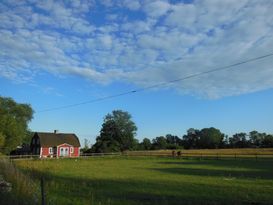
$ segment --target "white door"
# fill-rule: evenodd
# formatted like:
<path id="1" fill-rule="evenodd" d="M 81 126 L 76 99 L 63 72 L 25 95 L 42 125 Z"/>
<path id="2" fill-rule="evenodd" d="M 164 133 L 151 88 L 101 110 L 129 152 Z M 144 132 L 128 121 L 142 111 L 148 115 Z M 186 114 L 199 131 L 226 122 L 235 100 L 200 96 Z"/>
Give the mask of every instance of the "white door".
<path id="1" fill-rule="evenodd" d="M 65 148 L 65 152 L 64 156 L 69 156 L 69 148 Z"/>
<path id="2" fill-rule="evenodd" d="M 60 156 L 64 156 L 64 148 L 60 148 Z"/>

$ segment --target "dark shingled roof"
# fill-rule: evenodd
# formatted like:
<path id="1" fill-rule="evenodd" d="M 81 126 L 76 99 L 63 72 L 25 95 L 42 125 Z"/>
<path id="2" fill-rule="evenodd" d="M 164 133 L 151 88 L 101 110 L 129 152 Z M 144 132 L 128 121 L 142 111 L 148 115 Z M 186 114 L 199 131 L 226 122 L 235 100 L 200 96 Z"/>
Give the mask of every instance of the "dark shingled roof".
<path id="1" fill-rule="evenodd" d="M 80 143 L 78 138 L 75 134 L 71 133 L 52 133 L 40 132 L 36 132 L 35 134 L 36 136 L 37 134 L 40 139 L 40 143 L 42 147 L 58 146 L 58 145 L 66 143 L 71 145 L 75 147 L 80 147 Z"/>

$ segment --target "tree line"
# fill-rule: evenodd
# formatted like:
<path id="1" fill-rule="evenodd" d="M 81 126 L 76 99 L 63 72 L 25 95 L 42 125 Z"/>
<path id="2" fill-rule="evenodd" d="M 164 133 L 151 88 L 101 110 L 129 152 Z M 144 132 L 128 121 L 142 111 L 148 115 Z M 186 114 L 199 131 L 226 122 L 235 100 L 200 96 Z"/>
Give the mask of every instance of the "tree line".
<path id="1" fill-rule="evenodd" d="M 140 143 L 135 137 L 137 129 L 136 124 L 132 121 L 130 113 L 120 110 L 115 110 L 111 113 L 106 115 L 99 135 L 96 139 L 96 142 L 90 149 L 86 144 L 83 149 L 84 152 L 92 152 L 96 153 L 101 152 L 122 152 L 128 150 L 148 150 L 171 149 L 206 149 L 229 148 L 264 148 L 273 147 L 273 134 L 261 133 L 252 130 L 250 133 L 237 133 L 230 137 L 220 131 L 220 130 L 213 127 L 200 129 L 202 130 L 192 128 L 188 129 L 186 134 L 181 137 L 175 136 L 177 135 L 168 134 L 164 136 L 159 136 L 151 140 L 148 138 L 144 138 Z"/>
<path id="2" fill-rule="evenodd" d="M 212 127 L 210 128 L 204 128 L 201 130 L 190 128 L 185 135 L 180 138 L 175 135 L 168 134 L 164 136 L 157 137 L 151 140 L 144 138 L 138 145 L 135 149 L 138 150 L 147 150 L 170 149 L 206 149 L 229 148 L 273 148 L 273 135 L 265 133 L 260 133 L 256 131 L 252 131 L 249 133 L 237 133 L 230 137 L 220 132 L 220 130 Z"/>

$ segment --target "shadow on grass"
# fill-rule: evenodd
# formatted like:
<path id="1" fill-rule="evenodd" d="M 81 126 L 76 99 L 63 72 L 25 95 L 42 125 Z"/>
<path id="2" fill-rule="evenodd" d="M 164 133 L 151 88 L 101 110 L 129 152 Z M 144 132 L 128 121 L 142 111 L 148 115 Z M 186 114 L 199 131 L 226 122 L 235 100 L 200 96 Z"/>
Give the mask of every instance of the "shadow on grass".
<path id="1" fill-rule="evenodd" d="M 240 160 L 232 160 L 184 160 L 166 161 L 158 162 L 159 164 L 164 165 L 168 165 L 168 168 L 157 168 L 153 169 L 153 170 L 176 174 L 194 175 L 203 176 L 217 176 L 215 177 L 224 176 L 229 176 L 241 178 L 254 178 L 269 179 L 273 179 L 273 159 L 265 159 L 257 161 L 253 160 L 246 159 Z"/>
<path id="2" fill-rule="evenodd" d="M 71 204 L 75 205 L 80 204 L 98 204 L 121 205 L 125 204 L 136 205 L 149 205 L 153 204 L 162 205 L 199 204 L 270 204 L 267 199 L 262 200 L 261 197 L 252 197 L 247 196 L 249 193 L 242 189 L 237 187 L 227 187 L 224 185 L 211 185 L 198 183 L 186 182 L 176 183 L 172 181 L 145 181 L 144 179 L 140 181 L 127 179 L 97 179 L 83 178 L 79 176 L 63 176 L 47 174 L 42 172 L 36 172 L 33 176 L 39 177 L 44 175 L 45 181 L 45 187 L 47 200 L 48 204 Z M 204 170 L 188 169 L 178 169 L 154 169 L 152 170 L 175 174 L 183 174 L 205 176 Z M 224 176 L 223 173 L 211 171 L 210 174 L 216 176 Z"/>
<path id="3" fill-rule="evenodd" d="M 197 176 L 216 177 L 233 177 L 241 179 L 245 178 L 264 179 L 273 179 L 272 172 L 260 171 L 254 171 L 250 170 L 246 171 L 228 170 L 215 170 L 211 169 L 193 168 L 184 168 L 180 167 L 182 168 L 153 168 L 150 170 L 163 172 L 165 173 L 186 175 Z"/>

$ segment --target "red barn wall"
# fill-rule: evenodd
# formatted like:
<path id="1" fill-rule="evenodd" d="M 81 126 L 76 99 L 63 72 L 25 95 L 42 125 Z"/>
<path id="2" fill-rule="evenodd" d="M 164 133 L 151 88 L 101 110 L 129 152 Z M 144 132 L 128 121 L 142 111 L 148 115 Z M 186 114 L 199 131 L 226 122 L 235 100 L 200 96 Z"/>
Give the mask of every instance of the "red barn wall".
<path id="1" fill-rule="evenodd" d="M 79 157 L 80 153 L 80 151 L 79 147 L 74 147 L 74 153 L 71 153 L 71 156 L 75 157 Z"/>
<path id="2" fill-rule="evenodd" d="M 42 147 L 41 151 L 42 151 L 40 154 L 40 156 L 47 157 L 49 154 L 49 148 L 47 147 Z"/>
<path id="3" fill-rule="evenodd" d="M 72 153 L 70 153 L 70 148 L 74 146 L 72 146 L 67 144 L 62 144 L 57 147 L 57 157 L 60 157 L 61 149 L 62 148 L 68 148 L 68 156 L 65 157 L 79 157 L 80 155 L 80 148 L 78 147 L 74 147 L 74 152 Z M 41 157 L 47 157 L 50 156 L 48 155 L 53 156 L 53 154 L 49 154 L 49 147 L 42 147 L 42 152 L 40 154 Z"/>

